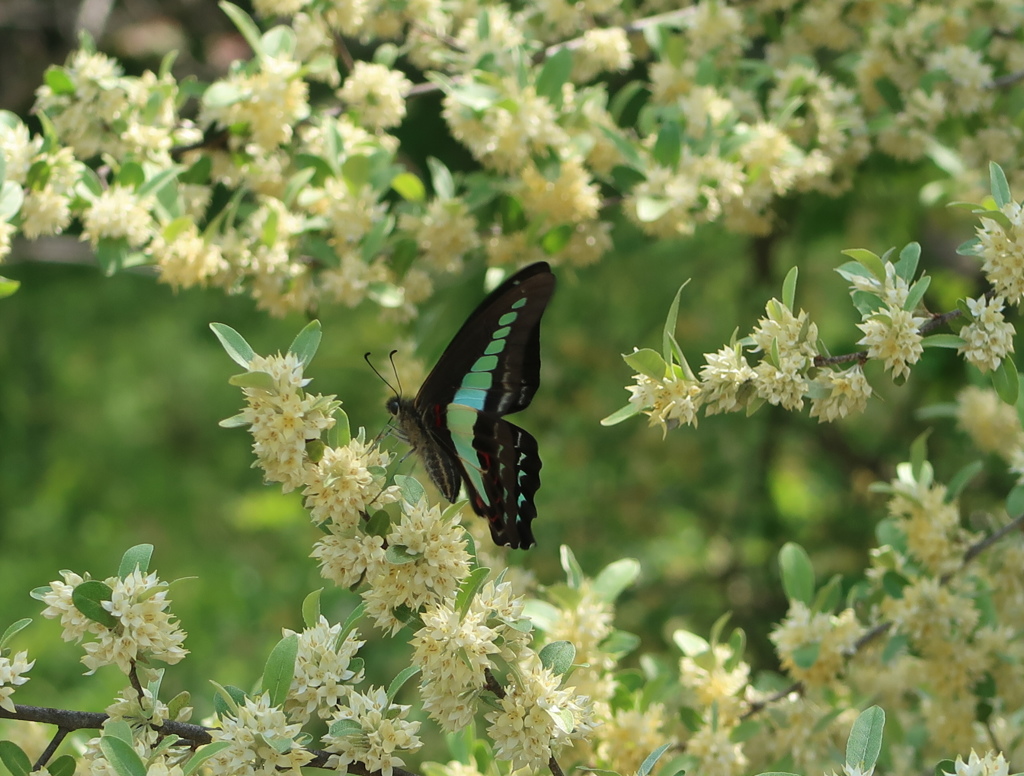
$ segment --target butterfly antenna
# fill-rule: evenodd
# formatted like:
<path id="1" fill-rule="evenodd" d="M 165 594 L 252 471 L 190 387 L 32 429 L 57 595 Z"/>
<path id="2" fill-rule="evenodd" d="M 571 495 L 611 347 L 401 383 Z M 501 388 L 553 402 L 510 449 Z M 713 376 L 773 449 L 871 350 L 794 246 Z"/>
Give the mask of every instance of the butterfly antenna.
<path id="1" fill-rule="evenodd" d="M 395 354 L 399 351 L 397 349 L 393 349 L 389 355 L 389 359 L 391 363 L 396 381 L 398 385 L 398 395 L 401 396 L 402 392 L 402 387 L 399 374 L 398 374 L 394 359 Z"/>
<path id="2" fill-rule="evenodd" d="M 371 369 L 384 383 L 390 390 L 398 395 L 401 395 L 383 376 L 370 361 L 371 352 L 366 352 L 364 355 L 364 359 Z M 392 351 L 391 356 L 393 356 L 396 351 Z M 394 365 L 392 359 L 392 365 Z"/>

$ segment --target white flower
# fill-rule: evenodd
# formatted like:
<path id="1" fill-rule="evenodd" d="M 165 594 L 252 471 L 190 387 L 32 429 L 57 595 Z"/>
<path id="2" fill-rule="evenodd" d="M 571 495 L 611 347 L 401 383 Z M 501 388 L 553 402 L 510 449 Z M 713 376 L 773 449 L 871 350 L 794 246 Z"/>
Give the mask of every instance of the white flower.
<path id="1" fill-rule="evenodd" d="M 821 372 L 814 381 L 818 388 L 827 390 L 828 394 L 822 398 L 813 398 L 810 416 L 819 418 L 821 422 L 831 422 L 844 417 L 850 413 L 859 413 L 863 411 L 872 392 L 871 387 L 864 375 L 861 365 L 857 364 L 847 370 L 839 372 L 828 370 Z"/>
<path id="2" fill-rule="evenodd" d="M 382 129 L 396 126 L 401 123 L 406 114 L 405 95 L 413 85 L 404 74 L 380 64 L 357 61 L 338 93 L 340 98 L 358 112 L 360 123 L 371 128 Z"/>
<path id="3" fill-rule="evenodd" d="M 27 660 L 27 651 L 22 651 L 15 654 L 13 658 L 0 657 L 0 707 L 12 713 L 16 711 L 11 697 L 16 687 L 25 684 L 29 679 L 25 674 L 32 668 L 35 662 Z"/>

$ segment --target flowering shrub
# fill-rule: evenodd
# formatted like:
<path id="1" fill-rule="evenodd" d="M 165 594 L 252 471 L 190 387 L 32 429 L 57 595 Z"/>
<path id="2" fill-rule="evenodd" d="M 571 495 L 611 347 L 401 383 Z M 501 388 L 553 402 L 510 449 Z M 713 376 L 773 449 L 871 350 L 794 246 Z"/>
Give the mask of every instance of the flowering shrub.
<path id="1" fill-rule="evenodd" d="M 627 406 L 605 420 L 609 425 L 642 413 L 665 434 L 709 416 L 772 406 L 832 423 L 861 414 L 874 398 L 864 365 L 876 361 L 898 384 L 913 374 L 934 346 L 954 351 L 988 383 L 963 388 L 946 413 L 1014 475 L 1024 478 L 1013 320 L 1024 291 L 1024 220 L 1010 189 L 1024 184 L 1014 86 L 1022 66 L 1020 10 L 1009 3 L 705 2 L 665 12 L 659 2 L 388 3 L 256 0 L 266 30 L 230 2 L 221 4 L 254 52 L 215 82 L 183 90 L 168 59 L 158 72 L 131 76 L 87 41 L 47 75 L 37 95 L 38 136 L 14 114 L 0 113 L 0 259 L 12 252 L 13 239 L 69 234 L 89 245 L 105 272 L 147 264 L 171 288 L 207 286 L 247 295 L 273 315 L 369 302 L 402 319 L 414 317 L 437 283 L 481 259 L 495 266 L 541 259 L 566 268 L 594 263 L 614 247 L 618 226 L 652 239 L 688 236 L 707 224 L 758 239 L 774 233 L 786 202 L 806 193 L 829 199 L 849 190 L 867 158 L 931 162 L 944 173 L 927 195 L 973 197 L 980 226 L 961 254 L 975 258 L 990 291 L 962 297 L 950 310 L 930 310 L 928 262 L 917 242 L 884 254 L 853 248 L 838 273 L 849 288 L 860 351 L 832 356 L 811 313 L 798 308 L 796 269 L 746 336 L 737 335 L 692 370 L 675 335 L 680 296 L 669 309 L 661 352 L 645 348 L 624 356 L 636 373 Z M 615 627 L 617 600 L 642 574 L 640 562 L 625 558 L 587 575 L 567 546 L 560 551 L 565 582 L 542 585 L 478 542 L 482 522 L 432 502 L 415 478 L 388 474 L 393 455 L 352 427 L 337 397 L 307 392 L 321 330 L 313 322 L 284 354 L 262 356 L 226 325 L 213 329 L 236 364 L 245 408 L 222 425 L 247 429 L 263 479 L 300 498 L 319 534 L 309 552 L 326 580 L 351 591 L 351 614 L 341 623 L 325 616 L 315 592 L 302 603 L 302 631 L 287 629 L 247 690 L 215 684 L 214 713 L 193 723 L 191 695 L 161 696 L 162 678 L 188 656 L 168 585 L 150 570 L 152 546 L 131 547 L 116 574 L 99 580 L 70 570 L 34 593 L 91 673 L 110 665 L 127 683 L 104 713 L 20 705 L 35 659 L 10 645 L 30 623 L 18 620 L 0 638 L 0 717 L 57 724 L 53 744 L 37 756 L 38 772 L 70 774 L 76 758 L 54 752 L 69 731 L 99 731 L 75 750 L 80 767 L 95 774 L 267 774 L 313 768 L 390 776 L 477 776 L 590 768 L 628 775 L 774 771 L 871 773 L 876 765 L 895 773 L 1003 774 L 1024 755 L 1022 674 L 1024 485 L 1007 493 L 1004 510 L 967 524 L 958 499 L 984 465 L 975 461 L 945 479 L 931 465 L 923 437 L 878 491 L 889 499 L 862 579 L 818 581 L 809 554 L 791 542 L 778 555 L 789 610 L 770 632 L 781 673 L 757 676 L 746 653 L 747 634 L 722 617 L 706 635 L 672 627 L 672 654 Z M 438 157 L 411 164 L 398 137 L 413 100 L 439 94 L 439 119 L 476 166 L 466 171 Z M 373 646 L 396 639 L 409 646 L 408 664 L 385 687 L 366 684 Z M 0 760 L 19 776 L 32 768 L 25 746 L 3 741 Z M 421 749 L 444 736 L 450 761 L 422 762 Z M 346 38 L 373 50 L 372 61 L 353 61 Z"/>

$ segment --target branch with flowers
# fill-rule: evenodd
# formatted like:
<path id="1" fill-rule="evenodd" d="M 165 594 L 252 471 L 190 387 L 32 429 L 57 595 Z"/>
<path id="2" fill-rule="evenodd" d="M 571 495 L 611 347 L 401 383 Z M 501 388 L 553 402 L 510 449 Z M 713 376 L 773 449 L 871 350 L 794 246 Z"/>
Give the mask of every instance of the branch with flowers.
<path id="1" fill-rule="evenodd" d="M 1019 379 L 1013 359 L 1015 327 L 1004 316 L 1005 306 L 1019 304 L 1024 294 L 1024 228 L 1021 205 L 1013 199 L 1003 170 L 993 162 L 990 168 L 992 196 L 980 205 L 962 202 L 982 218 L 977 238 L 960 247 L 961 253 L 979 257 L 992 290 L 977 299 L 961 299 L 956 309 L 936 315 L 925 310 L 923 299 L 932 279 L 924 272 L 917 274 L 921 251 L 919 244 L 909 243 L 894 261 L 892 249 L 881 257 L 865 248 L 843 251 L 854 260 L 836 270 L 850 285 L 851 302 L 861 317 L 863 351 L 833 356 L 818 336 L 818 327 L 804 310 L 794 314 L 798 269 L 792 268 L 783 285 L 782 300 L 769 300 L 765 316 L 747 337 L 733 340 L 717 352 L 704 354 L 705 364 L 697 377 L 674 337 L 682 287 L 672 303 L 664 328 L 662 353 L 647 348 L 622 356 L 627 364 L 638 371 L 628 404 L 602 421 L 610 426 L 641 413 L 665 432 L 683 425 L 696 425 L 700 409 L 707 416 L 729 412 L 753 413 L 766 403 L 792 411 L 802 409 L 807 398 L 811 403 L 810 416 L 829 423 L 863 411 L 873 391 L 862 369 L 868 361 L 881 361 L 897 383 L 903 383 L 927 347 L 952 348 L 983 373 L 991 373 L 993 386 L 1009 406 L 1017 402 Z M 932 333 L 942 325 L 958 326 L 956 333 Z M 760 361 L 752 368 L 743 353 L 760 354 Z M 829 367 L 851 362 L 855 365 L 839 372 Z M 1024 447 L 1013 454 L 1024 461 Z"/>

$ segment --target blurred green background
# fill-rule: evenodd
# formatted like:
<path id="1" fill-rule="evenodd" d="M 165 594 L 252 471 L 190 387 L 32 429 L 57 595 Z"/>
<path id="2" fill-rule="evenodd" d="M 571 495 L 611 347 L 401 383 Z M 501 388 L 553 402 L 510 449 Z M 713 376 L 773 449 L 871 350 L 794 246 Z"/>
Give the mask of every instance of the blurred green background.
<path id="1" fill-rule="evenodd" d="M 877 363 L 866 368 L 877 393 L 866 415 L 831 425 L 766 406 L 753 417 L 717 416 L 663 437 L 640 418 L 606 429 L 598 421 L 625 403 L 632 373 L 619 356 L 635 347 L 660 347 L 663 320 L 676 289 L 686 280 L 676 336 L 695 370 L 739 328 L 741 336 L 753 328 L 790 267 L 800 265 L 797 305 L 809 311 L 834 354 L 855 350 L 859 334 L 845 284 L 834 271 L 846 246 L 882 251 L 916 239 L 925 247 L 921 267 L 935 277 L 925 301 L 934 312 L 951 309 L 959 295 L 984 291 L 975 263 L 954 254 L 975 226 L 965 215 L 921 205 L 920 187 L 944 175 L 936 168 L 866 165 L 854 190 L 838 200 L 811 197 L 780 204 L 780 231 L 770 239 L 750 240 L 707 228 L 691 240 L 653 244 L 624 222 L 615 226 L 616 251 L 593 268 L 557 271 L 560 287 L 544 319 L 542 385 L 532 406 L 515 420 L 536 434 L 544 463 L 533 549 L 513 555 L 544 584 L 560 580 L 558 545 L 569 544 L 589 575 L 622 556 L 638 557 L 644 567 L 641 582 L 620 599 L 616 625 L 642 635 L 645 652 L 666 650 L 671 630 L 683 626 L 703 634 L 725 610 L 747 631 L 754 667 L 775 669 L 767 634 L 786 609 L 774 557 L 783 543 L 795 540 L 809 549 L 821 582 L 836 572 L 855 582 L 865 565 L 884 502 L 866 491 L 872 480 L 889 478 L 914 437 L 928 426 L 913 414 L 922 406 L 950 401 L 969 377 L 953 352 L 930 349 L 906 386 L 896 389 Z M 284 627 L 300 629 L 302 597 L 323 584 L 308 554 L 317 535 L 301 508 L 301 495 L 262 485 L 246 432 L 216 425 L 242 407 L 240 392 L 226 383 L 236 370 L 208 328 L 209 321 L 227 322 L 262 353 L 285 349 L 306 320 L 269 320 L 244 298 L 203 291 L 173 292 L 144 271 L 106 278 L 59 243 L 64 259 L 42 261 L 38 246 L 22 243 L 1 272 L 22 282 L 21 290 L 0 305 L 0 630 L 22 616 L 38 620 L 13 643 L 39 661 L 17 702 L 85 709 L 101 709 L 125 682 L 111 667 L 83 680 L 79 648 L 59 642 L 57 624 L 37 618 L 41 605 L 27 594 L 68 568 L 103 578 L 115 573 L 123 550 L 142 541 L 156 545 L 153 566 L 166 579 L 193 577 L 174 588 L 172 596 L 193 656 L 167 673 L 164 695 L 191 690 L 200 716 L 211 711 L 208 679 L 249 688 L 258 679 L 266 655 Z M 406 338 L 423 344 L 418 356 L 429 366 L 483 294 L 483 266 L 477 263 L 465 276 L 440 289 L 418 321 L 406 327 L 383 322 L 373 306 L 323 311 L 323 345 L 310 368 L 311 390 L 339 395 L 352 422 L 374 435 L 385 425 L 387 389 L 361 360 L 365 350 L 382 356 Z M 199 72 L 234 38 L 212 3 L 208 18 L 177 22 Z M 949 421 L 940 421 L 930 446 L 939 478 L 947 478 L 975 455 Z M 401 643 L 367 653 L 370 680 L 387 683 L 409 650 Z M 1010 482 L 983 477 L 965 496 L 965 512 L 997 502 Z M 39 74 L 25 67 L 20 92 L 5 86 L 3 107 L 24 113 Z M 327 589 L 324 612 L 338 619 L 353 605 L 354 593 Z M 128 57 L 114 35 L 100 47 Z M 154 65 L 144 50 L 129 67 Z M 60 62 L 67 40 L 47 49 Z M 413 160 L 428 143 L 409 145 Z"/>

